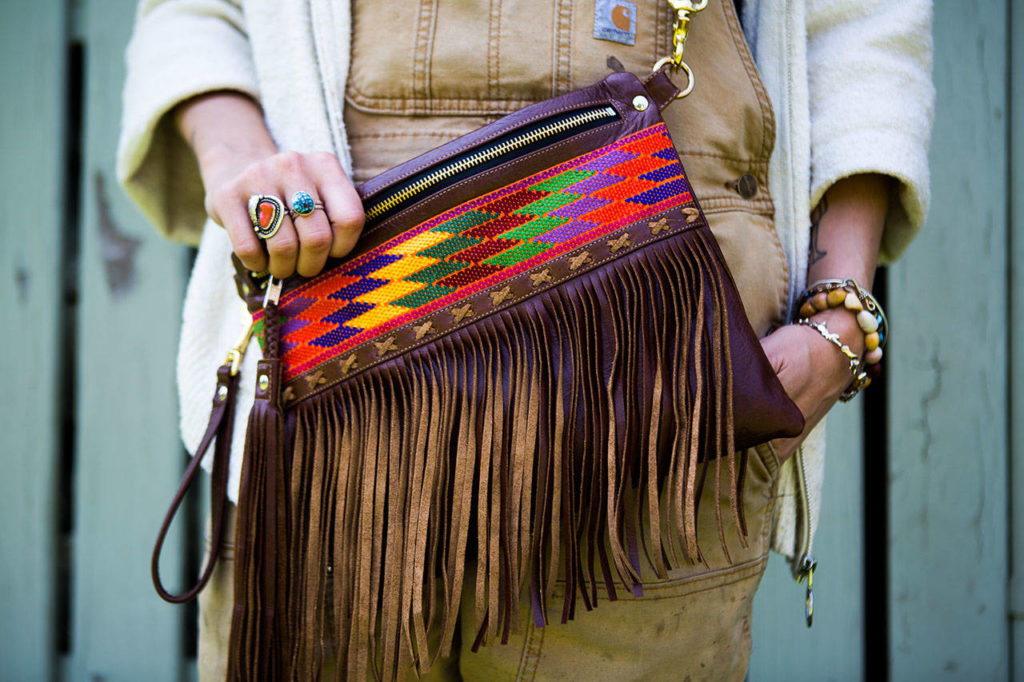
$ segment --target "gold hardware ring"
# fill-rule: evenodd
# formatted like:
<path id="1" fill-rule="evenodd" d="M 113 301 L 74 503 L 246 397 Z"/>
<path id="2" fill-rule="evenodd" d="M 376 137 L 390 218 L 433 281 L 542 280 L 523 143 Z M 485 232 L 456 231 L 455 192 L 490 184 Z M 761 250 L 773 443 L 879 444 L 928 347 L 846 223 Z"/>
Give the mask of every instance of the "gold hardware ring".
<path id="1" fill-rule="evenodd" d="M 676 64 L 671 56 L 667 56 L 657 61 L 654 65 L 652 71 L 657 72 L 667 65 L 671 65 L 674 70 L 681 69 L 686 73 L 687 79 L 687 85 L 677 94 L 675 98 L 682 98 L 690 94 L 694 87 L 695 81 L 693 73 L 691 69 L 687 63 L 682 61 Z"/>

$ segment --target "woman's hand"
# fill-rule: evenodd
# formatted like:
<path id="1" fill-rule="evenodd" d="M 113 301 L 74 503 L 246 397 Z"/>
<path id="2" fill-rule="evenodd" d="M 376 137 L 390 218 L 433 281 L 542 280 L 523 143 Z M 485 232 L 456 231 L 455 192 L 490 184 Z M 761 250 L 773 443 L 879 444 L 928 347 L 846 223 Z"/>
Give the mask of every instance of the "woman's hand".
<path id="1" fill-rule="evenodd" d="M 844 390 L 849 386 L 853 379 L 848 360 L 835 345 L 825 339 L 814 329 L 801 325 L 785 325 L 761 340 L 762 346 L 787 393 L 800 409 L 805 419 L 804 431 L 798 437 L 773 440 L 774 449 L 782 462 L 789 457 L 808 434 L 834 405 Z M 863 352 L 863 335 L 858 328 L 854 316 L 840 309 L 826 311 L 815 315 L 812 320 L 824 324 L 832 333 L 838 333 L 845 343 L 858 355 Z"/>
<path id="2" fill-rule="evenodd" d="M 280 152 L 271 138 L 258 105 L 246 95 L 230 92 L 215 92 L 182 103 L 175 113 L 178 127 L 195 151 L 206 191 L 205 208 L 212 219 L 225 228 L 235 253 L 246 267 L 253 271 L 269 271 L 274 277 L 283 278 L 294 274 L 311 277 L 322 271 L 328 257 L 343 257 L 354 247 L 363 226 L 364 216 L 359 197 L 335 156 L 326 152 L 302 154 L 291 151 Z M 324 205 L 307 216 L 283 217 L 278 232 L 265 242 L 256 235 L 248 211 L 249 196 L 256 194 L 276 196 L 289 206 L 296 191 L 304 191 Z"/>

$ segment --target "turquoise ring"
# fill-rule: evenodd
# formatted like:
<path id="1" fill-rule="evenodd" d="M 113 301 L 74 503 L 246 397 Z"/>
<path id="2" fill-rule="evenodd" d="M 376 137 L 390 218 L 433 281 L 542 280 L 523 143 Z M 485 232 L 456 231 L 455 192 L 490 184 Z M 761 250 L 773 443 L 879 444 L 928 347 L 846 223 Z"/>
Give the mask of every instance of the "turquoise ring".
<path id="1" fill-rule="evenodd" d="M 293 218 L 297 216 L 304 217 L 308 216 L 313 213 L 316 209 L 323 209 L 323 205 L 320 201 L 315 201 L 310 194 L 304 191 L 298 191 L 293 194 L 291 204 L 290 212 Z"/>

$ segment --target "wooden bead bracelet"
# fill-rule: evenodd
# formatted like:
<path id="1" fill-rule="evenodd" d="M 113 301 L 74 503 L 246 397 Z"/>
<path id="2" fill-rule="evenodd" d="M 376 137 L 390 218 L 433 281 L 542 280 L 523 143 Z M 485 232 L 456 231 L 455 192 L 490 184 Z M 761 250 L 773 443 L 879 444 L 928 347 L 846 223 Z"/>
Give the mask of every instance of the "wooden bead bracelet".
<path id="1" fill-rule="evenodd" d="M 846 403 L 871 383 L 871 379 L 879 374 L 883 350 L 888 334 L 887 318 L 876 298 L 851 278 L 821 280 L 810 286 L 800 298 L 799 312 L 800 318 L 795 323 L 814 328 L 825 338 L 836 345 L 850 360 L 854 380 L 839 399 Z M 855 315 L 860 329 L 864 336 L 865 353 L 861 359 L 855 354 L 821 323 L 809 320 L 816 313 L 841 307 Z"/>

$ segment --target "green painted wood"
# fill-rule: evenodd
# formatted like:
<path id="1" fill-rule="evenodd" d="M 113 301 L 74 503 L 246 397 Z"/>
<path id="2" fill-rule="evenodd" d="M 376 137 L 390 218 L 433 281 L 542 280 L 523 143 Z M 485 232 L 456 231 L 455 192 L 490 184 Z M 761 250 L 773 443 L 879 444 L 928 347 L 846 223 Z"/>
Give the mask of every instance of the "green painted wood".
<path id="1" fill-rule="evenodd" d="M 0 309 L 4 311 L 4 332 L 0 347 L 4 389 L 0 402 L 0 453 L 4 469 L 0 484 L 0 680 L 44 680 L 52 677 L 55 646 L 56 466 L 59 444 L 58 373 L 60 347 L 61 264 L 63 191 L 63 99 L 65 84 L 65 15 L 62 3 L 8 0 L 0 4 L 0 138 L 0 186 L 9 200 L 16 202 L 18 215 L 8 215 L 0 224 Z"/>
<path id="2" fill-rule="evenodd" d="M 788 561 L 773 553 L 755 600 L 752 625 L 753 648 L 748 677 L 749 682 L 770 682 L 776 680 L 848 681 L 863 679 L 864 608 L 863 585 L 863 492 L 861 414 L 858 403 L 837 406 L 829 415 L 827 425 L 828 455 L 820 521 L 813 551 L 819 565 L 814 577 L 815 624 L 808 630 L 804 616 L 805 585 L 795 583 Z"/>
<path id="3" fill-rule="evenodd" d="M 1011 170 L 1009 195 L 1011 223 L 1010 291 L 1011 351 L 1010 357 L 1011 383 L 1011 497 L 1012 505 L 1011 528 L 1011 637 L 1013 656 L 1013 680 L 1024 681 L 1024 199 L 1024 86 L 1024 8 L 1019 3 L 1015 8 L 1011 6 L 1011 58 L 1008 82 L 1010 89 Z"/>
<path id="4" fill-rule="evenodd" d="M 891 676 L 893 680 L 994 680 L 1008 677 L 1008 609 L 1007 276 L 1007 2 L 974 3 L 966 13 L 954 3 L 935 3 L 935 77 L 937 104 L 931 158 L 933 204 L 927 225 L 905 257 L 891 269 L 889 314 L 892 332 L 887 354 L 891 390 L 889 404 L 890 547 L 889 605 Z"/>
<path id="5" fill-rule="evenodd" d="M 185 273 L 183 249 L 164 242 L 135 210 L 114 181 L 114 159 L 119 127 L 124 52 L 136 3 L 132 0 L 94 0 L 83 7 L 82 24 L 87 49 L 86 98 L 86 143 L 82 189 L 81 321 L 78 360 L 78 429 L 73 648 L 70 675 L 73 679 L 173 681 L 182 679 L 183 608 L 163 603 L 156 595 L 149 579 L 149 555 L 162 514 L 179 480 L 184 461 L 177 428 L 178 409 L 173 374 Z M 168 541 L 164 569 L 168 585 L 178 587 L 181 562 L 181 533 L 176 531 Z"/>

